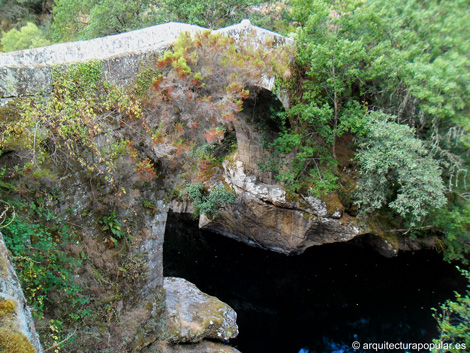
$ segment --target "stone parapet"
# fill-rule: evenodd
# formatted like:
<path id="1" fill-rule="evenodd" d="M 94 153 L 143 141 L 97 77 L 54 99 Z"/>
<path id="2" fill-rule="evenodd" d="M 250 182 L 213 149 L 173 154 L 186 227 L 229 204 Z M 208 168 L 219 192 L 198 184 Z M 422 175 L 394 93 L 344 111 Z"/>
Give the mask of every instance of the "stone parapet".
<path id="1" fill-rule="evenodd" d="M 52 67 L 60 65 L 67 65 L 95 60 L 103 61 L 104 78 L 113 83 L 126 84 L 131 82 L 145 61 L 160 56 L 163 51 L 168 49 L 182 32 L 196 33 L 206 28 L 188 24 L 171 22 L 125 33 L 90 40 L 56 44 L 49 46 L 0 54 L 0 105 L 5 104 L 8 100 L 18 97 L 50 93 L 52 78 Z M 273 45 L 286 44 L 293 45 L 293 40 L 280 35 L 252 25 L 247 19 L 238 24 L 215 31 L 236 39 L 248 31 L 255 31 L 255 42 L 272 38 Z M 262 87 L 272 90 L 274 82 L 273 77 L 262 77 Z"/>

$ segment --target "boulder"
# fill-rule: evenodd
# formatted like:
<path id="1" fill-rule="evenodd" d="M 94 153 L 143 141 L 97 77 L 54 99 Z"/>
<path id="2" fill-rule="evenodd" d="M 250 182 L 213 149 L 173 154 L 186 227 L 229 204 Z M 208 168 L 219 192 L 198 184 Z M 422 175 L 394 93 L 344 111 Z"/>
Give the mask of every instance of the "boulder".
<path id="1" fill-rule="evenodd" d="M 158 344 L 156 352 L 160 353 L 241 353 L 237 349 L 221 343 L 212 342 L 206 341 L 201 341 L 203 342 L 188 344 L 170 344 L 162 342 Z"/>
<path id="2" fill-rule="evenodd" d="M 221 301 L 217 298 L 204 293 L 197 288 L 194 284 L 182 278 L 166 277 L 164 280 L 164 286 L 166 293 L 166 305 L 167 323 L 166 328 L 167 336 L 167 340 L 176 343 L 192 343 L 201 341 L 205 338 L 226 341 L 238 335 L 238 328 L 236 323 L 237 315 L 235 311 L 229 306 Z"/>

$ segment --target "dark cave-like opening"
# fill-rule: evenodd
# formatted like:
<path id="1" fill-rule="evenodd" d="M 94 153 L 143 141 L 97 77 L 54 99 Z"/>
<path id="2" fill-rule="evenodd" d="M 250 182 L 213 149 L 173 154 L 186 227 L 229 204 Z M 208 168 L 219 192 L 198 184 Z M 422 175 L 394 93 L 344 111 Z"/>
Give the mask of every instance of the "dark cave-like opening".
<path id="1" fill-rule="evenodd" d="M 453 296 L 453 292 L 465 288 L 465 282 L 453 265 L 443 262 L 440 255 L 433 252 L 404 253 L 395 258 L 389 259 L 357 244 L 348 243 L 327 245 L 311 248 L 301 255 L 287 256 L 248 246 L 218 234 L 198 229 L 197 223 L 190 215 L 169 213 L 165 236 L 164 253 L 164 275 L 182 277 L 194 283 L 203 291 L 218 298 L 232 306 L 238 312 L 239 337 L 229 343 L 244 353 L 352 352 L 351 343 L 356 340 L 363 343 L 384 342 L 415 342 L 430 343 L 437 335 L 436 323 L 432 316 L 431 308 Z"/>

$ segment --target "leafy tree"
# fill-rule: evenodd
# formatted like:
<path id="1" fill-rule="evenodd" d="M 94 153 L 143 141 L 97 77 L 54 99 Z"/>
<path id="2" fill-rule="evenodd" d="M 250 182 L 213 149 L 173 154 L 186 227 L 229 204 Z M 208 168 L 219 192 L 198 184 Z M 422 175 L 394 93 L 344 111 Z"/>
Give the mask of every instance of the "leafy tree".
<path id="1" fill-rule="evenodd" d="M 54 20 L 52 27 L 52 35 L 55 42 L 82 39 L 87 39 L 130 31 L 159 23 L 174 21 L 183 22 L 213 28 L 221 27 L 236 23 L 248 16 L 250 7 L 261 4 L 261 0 L 224 1 L 214 0 L 207 2 L 191 0 L 179 0 L 175 1 L 165 0 L 145 0 L 141 1 L 135 0 L 128 1 L 120 0 L 89 0 L 85 1 L 73 0 L 58 0 L 53 8 Z"/>
<path id="2" fill-rule="evenodd" d="M 415 225 L 434 209 L 434 217 L 429 222 L 446 234 L 445 244 L 450 251 L 448 258 L 462 255 L 467 244 L 465 208 L 466 192 L 464 185 L 468 163 L 469 93 L 469 32 L 465 29 L 469 19 L 468 1 L 456 1 L 451 4 L 438 1 L 356 0 L 320 1 L 292 0 L 292 19 L 300 25 L 296 33 L 299 70 L 298 79 L 302 84 L 292 85 L 295 105 L 288 113 L 290 141 L 297 135 L 300 147 L 318 143 L 330 149 L 332 158 L 336 155 L 335 140 L 345 132 L 359 134 L 357 160 L 361 167 L 362 174 L 356 196 L 364 214 L 389 209 L 399 214 Z M 375 122 L 376 114 L 364 114 L 365 110 L 394 116 L 393 121 Z M 444 191 L 450 202 L 446 209 L 435 210 L 445 204 Z M 413 167 L 413 158 L 422 162 Z M 397 137 L 404 138 L 405 143 L 398 142 Z M 444 188 L 443 180 L 448 184 L 448 189 Z M 296 149 L 302 153 L 304 147 Z"/>
<path id="3" fill-rule="evenodd" d="M 28 22 L 33 22 L 37 24 L 41 23 L 44 25 L 47 21 L 50 8 L 52 2 L 45 0 L 0 0 L 0 14 L 1 30 L 7 31 L 19 24 L 24 24 Z"/>
<path id="4" fill-rule="evenodd" d="M 64 41 L 71 41 L 81 39 L 89 39 L 97 37 L 120 33 L 145 27 L 156 23 L 156 19 L 154 10 L 156 5 L 153 0 L 148 0 L 140 1 L 134 0 L 130 1 L 92 0 L 85 1 L 71 0 L 58 0 L 53 9 L 54 17 L 54 21 L 51 27 L 53 40 L 57 42 Z"/>
<path id="5" fill-rule="evenodd" d="M 292 91 L 294 106 L 285 113 L 279 116 L 286 127 L 279 138 L 274 143 L 275 149 L 283 154 L 293 154 L 292 162 L 283 167 L 277 178 L 293 189 L 302 188 L 305 183 L 313 193 L 326 195 L 338 187 L 336 144 L 336 139 L 347 131 L 356 132 L 355 127 L 364 116 L 364 110 L 361 106 L 363 98 L 362 93 L 372 59 L 368 50 L 368 42 L 362 37 L 369 22 L 374 20 L 374 13 L 358 1 L 328 2 L 317 0 L 306 2 L 300 0 L 293 2 L 293 17 L 303 25 L 296 31 L 297 47 L 296 57 L 300 76 L 294 77 L 302 84 L 296 83 Z"/>
<path id="6" fill-rule="evenodd" d="M 155 6 L 154 1 L 150 0 L 117 1 L 113 0 L 100 0 L 91 8 L 89 13 L 88 24 L 83 32 L 84 38 L 102 37 L 107 35 L 121 33 L 145 27 L 156 23 L 155 20 L 153 6 Z"/>
<path id="7" fill-rule="evenodd" d="M 5 33 L 2 33 L 2 37 L 1 41 L 4 51 L 6 52 L 25 49 L 49 45 L 50 41 L 46 39 L 44 33 L 33 23 L 29 22 L 19 30 L 13 29 Z"/>
<path id="8" fill-rule="evenodd" d="M 87 39 L 85 38 L 81 38 L 81 34 L 86 26 L 87 22 L 87 18 L 91 7 L 92 1 L 68 0 L 57 0 L 53 8 L 53 21 L 51 28 L 52 38 L 54 42 L 60 42 L 71 41 L 79 39 Z"/>
<path id="9" fill-rule="evenodd" d="M 340 120 L 345 116 L 358 113 L 357 105 L 352 103 L 360 97 L 352 91 L 360 89 L 361 81 L 366 80 L 367 66 L 370 60 L 367 51 L 367 47 L 362 37 L 351 35 L 358 17 L 363 16 L 366 10 L 358 6 L 362 3 L 355 1 L 344 2 L 339 6 L 334 6 L 322 1 L 313 1 L 310 6 L 311 13 L 304 26 L 297 31 L 298 42 L 303 43 L 298 49 L 297 59 L 300 66 L 305 67 L 307 79 L 304 83 L 302 100 L 299 112 L 301 119 L 310 125 L 325 129 L 322 135 L 329 135 L 332 146 L 332 155 L 336 159 L 335 141 L 337 135 L 342 133 L 339 128 Z M 359 115 L 363 114 L 359 109 Z"/>
<path id="10" fill-rule="evenodd" d="M 412 124 L 424 126 L 436 118 L 447 123 L 457 123 L 468 114 L 468 99 L 469 89 L 468 84 L 470 60 L 468 54 L 470 36 L 465 25 L 470 19 L 468 11 L 468 2 L 460 0 L 447 4 L 433 0 L 424 2 L 416 0 L 404 2 L 393 0 L 387 1 L 370 1 L 384 17 L 383 28 L 386 32 L 389 44 L 381 50 L 387 56 L 383 58 L 387 79 L 381 88 L 385 88 L 385 95 L 397 110 L 401 110 L 403 117 L 414 120 Z M 389 97 L 394 93 L 398 100 Z"/>
<path id="11" fill-rule="evenodd" d="M 260 0 L 229 0 L 225 1 L 215 0 L 206 1 L 188 0 L 159 0 L 158 5 L 160 22 L 176 21 L 188 23 L 210 28 L 218 28 L 240 22 L 244 18 L 248 17 L 250 7 L 259 5 L 262 1 Z"/>

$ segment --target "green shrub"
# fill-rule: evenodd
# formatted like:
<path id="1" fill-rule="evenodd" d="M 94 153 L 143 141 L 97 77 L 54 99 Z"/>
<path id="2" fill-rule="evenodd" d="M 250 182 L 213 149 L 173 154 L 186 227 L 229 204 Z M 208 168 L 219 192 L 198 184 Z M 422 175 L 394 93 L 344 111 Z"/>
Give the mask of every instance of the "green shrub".
<path id="1" fill-rule="evenodd" d="M 108 234 L 109 238 L 115 247 L 117 245 L 118 241 L 124 238 L 124 234 L 122 230 L 121 224 L 118 219 L 116 214 L 113 210 L 108 216 L 103 216 L 102 218 L 99 222 L 102 226 L 102 230 L 111 234 L 111 235 Z"/>
<path id="2" fill-rule="evenodd" d="M 470 284 L 468 284 L 466 294 L 464 295 L 455 292 L 456 298 L 454 301 L 448 300 L 440 306 L 439 314 L 435 308 L 434 318 L 437 320 L 440 333 L 440 337 L 432 342 L 443 347 L 443 349 L 433 349 L 430 351 L 434 353 L 441 352 L 467 352 L 470 347 Z M 464 276 L 470 281 L 470 274 L 468 271 L 459 269 Z"/>
<path id="3" fill-rule="evenodd" d="M 461 195 L 454 195 L 454 199 L 445 207 L 434 212 L 433 217 L 434 223 L 444 235 L 443 242 L 444 250 L 443 252 L 445 261 L 453 261 L 457 260 L 467 264 L 469 263 L 468 256 L 470 252 L 470 205 L 467 198 L 462 198 Z"/>
<path id="4" fill-rule="evenodd" d="M 188 184 L 186 188 L 183 191 L 183 195 L 187 196 L 193 203 L 195 210 L 194 216 L 197 217 L 201 214 L 203 214 L 209 218 L 212 219 L 220 214 L 220 208 L 224 205 L 235 202 L 236 196 L 234 192 L 228 191 L 225 187 L 221 186 L 214 187 L 212 191 L 206 192 L 202 183 L 196 184 Z"/>
<path id="5" fill-rule="evenodd" d="M 441 176 L 441 172 L 438 162 L 433 159 L 423 142 L 415 137 L 413 129 L 405 125 L 401 125 L 390 121 L 393 117 L 381 113 L 371 112 L 367 135 L 358 140 L 359 149 L 356 156 L 358 162 L 360 166 L 360 177 L 355 194 L 356 198 L 356 204 L 360 207 L 362 215 L 370 214 L 386 206 L 406 220 L 410 226 L 414 226 L 419 222 L 432 210 L 442 206 L 447 202 L 444 193 L 445 189 Z"/>

